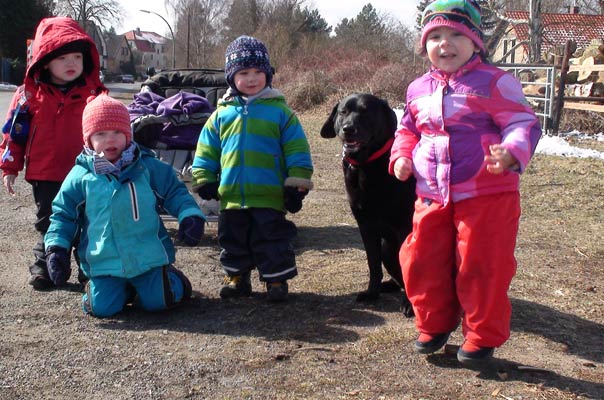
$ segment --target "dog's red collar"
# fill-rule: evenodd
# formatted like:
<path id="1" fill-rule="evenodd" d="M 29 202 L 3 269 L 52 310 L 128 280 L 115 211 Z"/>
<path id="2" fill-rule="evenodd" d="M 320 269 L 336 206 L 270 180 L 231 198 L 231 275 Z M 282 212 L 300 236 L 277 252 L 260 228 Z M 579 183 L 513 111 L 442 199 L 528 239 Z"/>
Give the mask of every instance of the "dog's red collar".
<path id="1" fill-rule="evenodd" d="M 388 151 L 390 150 L 393 144 L 394 140 L 394 138 L 392 138 L 386 142 L 384 146 L 370 156 L 365 163 L 369 163 L 377 159 L 383 155 Z M 359 162 L 349 157 L 344 156 L 343 158 L 350 164 L 354 166 L 358 166 L 362 164 Z"/>

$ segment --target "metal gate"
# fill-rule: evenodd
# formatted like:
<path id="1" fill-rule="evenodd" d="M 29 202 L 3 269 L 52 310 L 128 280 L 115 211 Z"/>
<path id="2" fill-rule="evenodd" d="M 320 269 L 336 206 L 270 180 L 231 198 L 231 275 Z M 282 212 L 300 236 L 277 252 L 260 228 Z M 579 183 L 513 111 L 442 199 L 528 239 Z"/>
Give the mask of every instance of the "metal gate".
<path id="1" fill-rule="evenodd" d="M 529 85 L 544 88 L 543 93 L 538 95 L 525 95 L 526 99 L 531 103 L 536 114 L 540 118 L 543 132 L 550 135 L 552 128 L 552 121 L 554 112 L 555 96 L 556 91 L 555 86 L 556 68 L 552 65 L 518 64 L 496 64 L 496 66 L 513 74 L 520 82 L 524 88 Z M 546 77 L 545 81 L 541 80 L 538 81 L 535 77 Z M 527 79 L 526 76 L 528 72 L 534 79 Z"/>

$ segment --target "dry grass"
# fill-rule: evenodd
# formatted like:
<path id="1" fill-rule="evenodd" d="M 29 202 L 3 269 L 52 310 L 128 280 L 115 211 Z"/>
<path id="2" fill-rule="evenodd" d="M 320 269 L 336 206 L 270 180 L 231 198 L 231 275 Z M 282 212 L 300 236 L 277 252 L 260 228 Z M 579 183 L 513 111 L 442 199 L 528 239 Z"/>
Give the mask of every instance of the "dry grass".
<path id="1" fill-rule="evenodd" d="M 318 132 L 330 106 L 318 111 L 301 115 L 313 151 L 316 189 L 306 198 L 303 210 L 292 217 L 300 229 L 295 244 L 300 275 L 291 282 L 292 299 L 285 305 L 266 304 L 263 287 L 254 279 L 255 295 L 249 299 L 221 301 L 217 294 L 222 277 L 215 238 L 215 226 L 210 226 L 204 243 L 194 249 L 179 247 L 178 264 L 192 280 L 197 297 L 189 304 L 170 313 L 150 314 L 130 309 L 112 319 L 100 320 L 84 316 L 80 310 L 78 288 L 43 293 L 32 292 L 26 284 L 33 212 L 27 187 L 21 183 L 19 198 L 0 197 L 4 233 L 0 239 L 5 262 L 0 265 L 0 356 L 0 398 L 187 399 L 533 399 L 559 400 L 604 398 L 604 269 L 602 211 L 604 207 L 604 169 L 601 161 L 537 155 L 522 180 L 523 215 L 517 249 L 519 268 L 510 292 L 513 305 L 512 338 L 496 352 L 496 362 L 490 370 L 474 371 L 460 368 L 455 358 L 441 353 L 426 357 L 415 354 L 411 346 L 416 334 L 413 321 L 402 317 L 398 297 L 389 294 L 373 305 L 365 306 L 354 302 L 356 292 L 364 288 L 368 276 L 362 244 L 347 206 L 339 163 L 340 145 L 336 140 L 320 139 Z M 459 344 L 462 336 L 456 331 L 450 343 Z M 532 366 L 541 370 L 525 370 L 522 366 Z"/>

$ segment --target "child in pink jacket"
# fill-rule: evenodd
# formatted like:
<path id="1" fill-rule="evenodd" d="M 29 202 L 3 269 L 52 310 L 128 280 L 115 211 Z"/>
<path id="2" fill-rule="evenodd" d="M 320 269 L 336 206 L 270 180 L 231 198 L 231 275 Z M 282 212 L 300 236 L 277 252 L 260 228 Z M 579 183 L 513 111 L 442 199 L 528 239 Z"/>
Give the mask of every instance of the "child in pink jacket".
<path id="1" fill-rule="evenodd" d="M 425 8 L 422 20 L 421 48 L 432 64 L 428 72 L 410 84 L 407 94 L 407 107 L 396 136 L 390 159 L 390 172 L 403 181 L 413 173 L 417 180 L 417 198 L 412 232 L 402 246 L 400 256 L 405 286 L 416 315 L 416 326 L 420 333 L 414 348 L 422 354 L 433 353 L 445 345 L 451 332 L 461 323 L 464 341 L 457 354 L 458 361 L 467 366 L 482 365 L 492 357 L 495 348 L 501 346 L 510 336 L 511 307 L 507 292 L 516 268 L 514 253 L 520 214 L 519 176 L 525 169 L 534 151 L 541 134 L 539 121 L 525 99 L 519 82 L 511 75 L 483 61 L 486 53 L 482 38 L 480 6 L 473 0 L 436 0 Z"/>

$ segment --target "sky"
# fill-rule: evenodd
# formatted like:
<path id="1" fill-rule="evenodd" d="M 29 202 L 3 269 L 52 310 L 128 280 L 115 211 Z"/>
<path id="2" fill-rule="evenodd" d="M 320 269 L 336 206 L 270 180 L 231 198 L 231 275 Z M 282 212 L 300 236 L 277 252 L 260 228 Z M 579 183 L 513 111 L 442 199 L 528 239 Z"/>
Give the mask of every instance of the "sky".
<path id="1" fill-rule="evenodd" d="M 413 27 L 415 23 L 418 0 L 307 0 L 302 4 L 312 9 L 318 9 L 321 15 L 333 28 L 344 18 L 353 19 L 362 9 L 364 5 L 371 3 L 380 15 L 388 13 L 392 17 L 402 22 L 409 27 Z M 164 0 L 117 0 L 125 11 L 122 26 L 116 28 L 116 33 L 121 33 L 138 28 L 144 31 L 152 31 L 164 35 L 169 32 L 167 25 L 156 15 L 143 13 L 138 10 L 143 9 L 161 14 L 173 26 L 173 19 L 169 16 L 164 5 Z"/>

